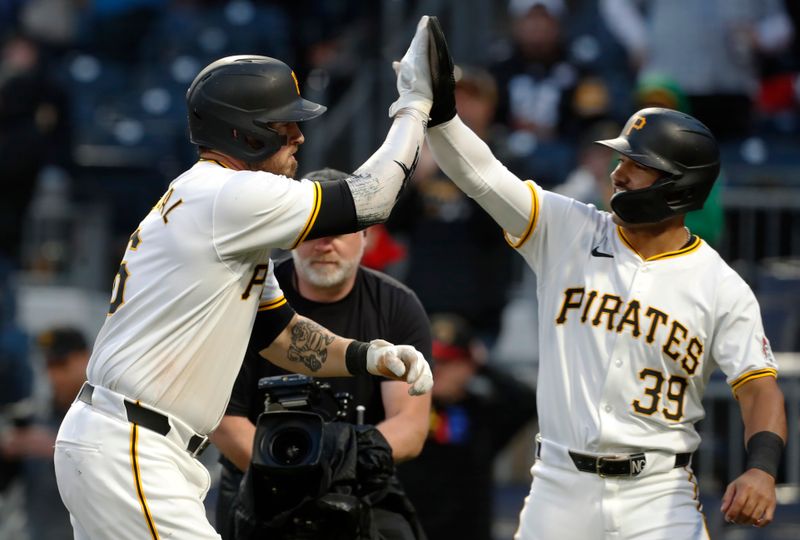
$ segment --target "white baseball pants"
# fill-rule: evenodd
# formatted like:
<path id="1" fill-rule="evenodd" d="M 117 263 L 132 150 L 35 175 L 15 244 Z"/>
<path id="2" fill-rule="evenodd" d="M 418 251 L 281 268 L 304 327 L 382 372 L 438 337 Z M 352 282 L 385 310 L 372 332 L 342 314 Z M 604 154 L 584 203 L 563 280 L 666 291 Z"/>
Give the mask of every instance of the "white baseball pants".
<path id="1" fill-rule="evenodd" d="M 75 400 L 60 427 L 55 447 L 55 467 L 58 486 L 62 499 L 70 514 L 76 540 L 138 540 L 149 539 L 194 540 L 217 539 L 221 538 L 208 521 L 202 502 L 210 485 L 209 473 L 202 464 L 188 453 L 181 434 L 189 429 L 178 429 L 171 418 L 174 429 L 166 436 L 131 423 L 127 420 L 122 396 L 104 389 L 96 389 L 92 406 Z"/>
<path id="2" fill-rule="evenodd" d="M 531 470 L 533 478 L 530 492 L 521 511 L 519 528 L 514 537 L 515 540 L 708 540 L 709 536 L 699 500 L 697 484 L 690 466 L 675 468 L 674 455 L 657 452 L 646 452 L 647 463 L 642 473 L 635 477 L 605 477 L 577 470 L 566 448 L 543 440 L 540 454 Z"/>

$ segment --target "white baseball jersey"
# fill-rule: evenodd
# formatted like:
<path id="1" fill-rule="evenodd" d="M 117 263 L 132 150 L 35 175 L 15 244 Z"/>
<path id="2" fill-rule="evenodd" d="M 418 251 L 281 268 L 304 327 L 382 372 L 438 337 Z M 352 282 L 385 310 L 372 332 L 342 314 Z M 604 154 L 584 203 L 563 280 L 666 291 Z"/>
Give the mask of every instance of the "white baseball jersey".
<path id="1" fill-rule="evenodd" d="M 704 241 L 695 237 L 682 249 L 644 259 L 635 251 L 609 213 L 553 193 L 527 182 L 532 200 L 529 224 L 521 238 L 506 237 L 538 276 L 540 360 L 537 388 L 541 437 L 571 449 L 600 453 L 625 452 L 644 448 L 678 453 L 695 451 L 700 441 L 693 424 L 704 416 L 701 400 L 711 373 L 719 366 L 733 390 L 756 377 L 777 376 L 776 365 L 763 329 L 758 304 L 750 288 Z"/>
<path id="2" fill-rule="evenodd" d="M 320 207 L 319 184 L 305 180 L 298 181 L 264 172 L 232 171 L 213 161 L 200 161 L 171 183 L 168 190 L 132 235 L 114 284 L 108 317 L 96 340 L 88 369 L 88 380 L 181 419 L 201 435 L 210 432 L 222 417 L 245 351 L 259 305 L 263 310 L 281 306 L 285 301 L 275 278 L 268 251 L 273 247 L 292 248 L 308 234 Z"/>

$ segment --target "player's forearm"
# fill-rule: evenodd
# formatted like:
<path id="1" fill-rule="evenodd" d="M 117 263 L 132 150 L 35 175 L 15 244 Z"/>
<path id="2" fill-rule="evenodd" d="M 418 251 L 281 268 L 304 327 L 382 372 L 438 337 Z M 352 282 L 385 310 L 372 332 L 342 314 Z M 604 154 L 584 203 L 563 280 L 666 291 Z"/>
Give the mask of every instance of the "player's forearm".
<path id="1" fill-rule="evenodd" d="M 392 208 L 402 188 L 412 175 L 418 159 L 420 149 L 424 136 L 424 122 L 427 118 L 421 113 L 412 109 L 402 109 L 396 116 L 384 142 L 378 150 L 360 167 L 347 180 L 355 205 L 358 222 L 361 228 L 385 221 L 389 216 Z"/>
<path id="2" fill-rule="evenodd" d="M 265 349 L 260 352 L 262 356 L 277 365 L 289 371 L 319 377 L 351 376 L 345 364 L 345 354 L 347 347 L 352 340 L 340 337 L 306 317 L 295 315 L 293 319 L 275 340 Z"/>
<path id="3" fill-rule="evenodd" d="M 252 458 L 252 449 L 256 429 L 247 417 L 239 416 L 225 415 L 217 428 L 209 436 L 211 441 L 227 459 L 231 461 L 241 472 L 246 471 Z"/>
<path id="4" fill-rule="evenodd" d="M 420 352 L 410 345 L 397 345 L 378 339 L 365 343 L 340 337 L 309 319 L 295 314 L 291 321 L 276 339 L 266 348 L 260 351 L 261 356 L 289 371 L 319 377 L 337 377 L 369 374 L 407 382 L 411 387 L 407 389 L 410 395 L 426 394 L 433 385 L 430 367 Z"/>
<path id="5" fill-rule="evenodd" d="M 744 425 L 744 434 L 745 444 L 754 434 L 764 431 L 776 433 L 785 441 L 787 436 L 786 418 L 783 395 L 775 379 L 771 377 L 763 377 L 746 383 L 737 390 L 737 397 L 739 401 Z"/>
<path id="6" fill-rule="evenodd" d="M 527 228 L 531 211 L 531 197 L 529 189 L 494 156 L 488 146 L 456 116 L 450 121 L 430 129 L 427 136 L 428 143 L 437 163 L 442 170 L 458 187 L 482 206 L 502 228 L 513 236 L 521 236 Z"/>

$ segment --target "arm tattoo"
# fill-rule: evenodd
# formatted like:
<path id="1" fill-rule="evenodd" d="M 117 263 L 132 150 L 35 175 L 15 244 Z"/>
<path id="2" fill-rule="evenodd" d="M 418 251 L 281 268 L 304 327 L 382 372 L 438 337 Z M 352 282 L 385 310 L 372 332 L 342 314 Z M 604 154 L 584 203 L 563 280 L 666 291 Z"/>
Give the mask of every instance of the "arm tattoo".
<path id="1" fill-rule="evenodd" d="M 360 227 L 365 228 L 368 226 L 383 222 L 388 216 L 385 206 L 381 201 L 380 196 L 380 182 L 378 178 L 366 171 L 357 172 L 347 179 L 348 184 L 351 191 L 356 209 L 357 219 Z"/>
<path id="2" fill-rule="evenodd" d="M 323 327 L 309 320 L 301 320 L 295 324 L 291 331 L 291 342 L 287 354 L 288 361 L 303 363 L 310 371 L 315 372 L 319 370 L 327 359 L 328 352 L 327 347 L 334 341 L 335 337 L 327 332 Z"/>

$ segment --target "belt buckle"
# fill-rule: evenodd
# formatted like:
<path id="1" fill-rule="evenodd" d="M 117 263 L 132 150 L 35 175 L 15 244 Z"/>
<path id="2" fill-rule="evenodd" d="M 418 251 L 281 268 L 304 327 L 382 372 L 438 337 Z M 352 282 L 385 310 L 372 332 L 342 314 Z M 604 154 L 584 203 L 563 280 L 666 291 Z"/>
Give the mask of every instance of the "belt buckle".
<path id="1" fill-rule="evenodd" d="M 602 472 L 602 467 L 604 463 L 611 462 L 619 462 L 627 460 L 627 457 L 618 455 L 614 455 L 610 456 L 598 456 L 595 463 L 595 471 L 598 476 L 605 479 L 608 475 Z M 610 476 L 616 476 L 615 474 Z"/>

